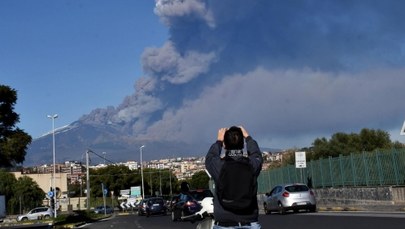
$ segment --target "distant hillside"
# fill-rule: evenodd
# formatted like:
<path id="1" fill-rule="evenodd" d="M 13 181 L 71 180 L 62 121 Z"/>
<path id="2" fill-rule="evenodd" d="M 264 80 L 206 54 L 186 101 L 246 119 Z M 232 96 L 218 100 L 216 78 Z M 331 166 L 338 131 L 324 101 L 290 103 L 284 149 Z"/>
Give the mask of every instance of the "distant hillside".
<path id="1" fill-rule="evenodd" d="M 143 145 L 147 146 L 143 150 L 143 160 L 151 160 L 155 159 L 179 157 L 200 156 L 204 156 L 212 143 L 210 142 L 190 145 L 183 142 L 163 141 L 136 141 L 129 133 L 122 130 L 119 126 L 92 123 L 88 124 L 82 121 L 77 121 L 65 127 L 57 129 L 55 132 L 56 156 L 57 163 L 62 163 L 69 160 L 72 160 L 85 162 L 85 152 L 90 149 L 100 155 L 104 152 L 107 159 L 115 162 L 131 160 L 139 161 L 140 157 L 139 147 Z M 52 143 L 52 134 L 50 133 L 39 138 L 34 139 L 28 150 L 24 166 L 45 164 L 49 164 L 53 162 Z M 94 155 L 90 155 L 92 163 L 99 163 L 103 160 Z M 263 148 L 262 151 L 279 152 L 279 149 Z"/>
<path id="2" fill-rule="evenodd" d="M 143 159 L 148 160 L 171 157 L 183 157 L 201 154 L 207 150 L 210 143 L 202 144 L 198 146 L 177 142 L 156 141 L 152 142 L 145 140 L 141 142 L 133 140 L 132 136 L 121 131 L 116 127 L 109 125 L 86 124 L 78 121 L 64 128 L 55 131 L 56 157 L 56 161 L 60 163 L 69 160 L 85 161 L 85 152 L 89 149 L 101 155 L 103 151 L 106 152 L 106 159 L 113 161 L 120 161 L 135 160 L 140 161 L 139 148 L 142 144 L 146 146 L 143 150 Z M 34 140 L 29 147 L 24 165 L 34 165 L 52 163 L 53 158 L 52 149 L 52 134 L 50 133 Z M 94 160 L 99 160 L 99 158 L 95 158 Z"/>

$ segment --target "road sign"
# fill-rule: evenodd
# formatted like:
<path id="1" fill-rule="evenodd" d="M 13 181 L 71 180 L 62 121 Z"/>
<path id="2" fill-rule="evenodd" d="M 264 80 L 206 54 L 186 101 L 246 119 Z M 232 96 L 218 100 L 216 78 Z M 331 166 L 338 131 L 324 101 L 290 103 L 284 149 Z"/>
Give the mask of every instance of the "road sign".
<path id="1" fill-rule="evenodd" d="M 295 156 L 296 168 L 306 168 L 306 152 L 295 152 Z"/>
<path id="2" fill-rule="evenodd" d="M 50 197 L 48 198 L 52 198 L 54 195 L 53 196 L 53 191 L 50 191 L 46 194 Z"/>
<path id="3" fill-rule="evenodd" d="M 107 195 L 108 191 L 108 189 L 104 189 L 103 193 L 104 191 L 104 195 Z"/>

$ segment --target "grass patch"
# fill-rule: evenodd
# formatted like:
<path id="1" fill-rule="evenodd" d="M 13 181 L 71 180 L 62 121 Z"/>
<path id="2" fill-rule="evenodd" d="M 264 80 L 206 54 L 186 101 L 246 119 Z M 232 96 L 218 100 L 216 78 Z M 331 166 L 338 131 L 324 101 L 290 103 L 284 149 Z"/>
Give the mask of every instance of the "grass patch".
<path id="1" fill-rule="evenodd" d="M 55 219 L 54 224 L 55 228 L 67 228 L 64 226 L 69 225 L 76 225 L 81 224 L 94 222 L 105 217 L 104 215 L 97 214 L 83 210 L 79 210 L 81 211 L 75 211 L 71 214 L 68 214 L 60 215 Z"/>

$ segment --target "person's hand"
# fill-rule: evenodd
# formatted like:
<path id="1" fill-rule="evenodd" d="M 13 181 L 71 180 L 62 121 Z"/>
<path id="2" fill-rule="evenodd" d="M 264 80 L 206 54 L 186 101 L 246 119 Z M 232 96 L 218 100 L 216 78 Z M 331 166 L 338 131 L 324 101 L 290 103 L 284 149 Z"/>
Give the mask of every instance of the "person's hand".
<path id="1" fill-rule="evenodd" d="M 217 140 L 220 141 L 222 141 L 223 143 L 224 139 L 224 135 L 227 129 L 228 128 L 220 128 L 218 132 L 218 136 Z"/>
<path id="2" fill-rule="evenodd" d="M 239 127 L 241 130 L 244 138 L 246 138 L 250 135 L 249 134 L 243 127 L 244 126 L 239 126 Z"/>

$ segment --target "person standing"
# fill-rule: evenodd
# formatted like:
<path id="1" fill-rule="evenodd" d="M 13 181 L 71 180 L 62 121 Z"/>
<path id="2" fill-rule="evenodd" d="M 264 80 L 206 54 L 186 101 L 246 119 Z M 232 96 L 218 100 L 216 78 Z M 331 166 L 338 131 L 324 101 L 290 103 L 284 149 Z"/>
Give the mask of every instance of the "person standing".
<path id="1" fill-rule="evenodd" d="M 257 143 L 242 126 L 233 126 L 229 128 L 219 128 L 216 142 L 212 144 L 206 156 L 205 165 L 207 170 L 213 178 L 215 184 L 214 199 L 214 229 L 237 229 L 241 228 L 252 229 L 260 229 L 261 227 L 258 221 L 259 212 L 257 198 L 257 179 L 262 168 L 263 158 Z M 243 152 L 245 140 L 247 153 Z M 223 157 L 220 156 L 224 147 L 225 152 Z"/>

